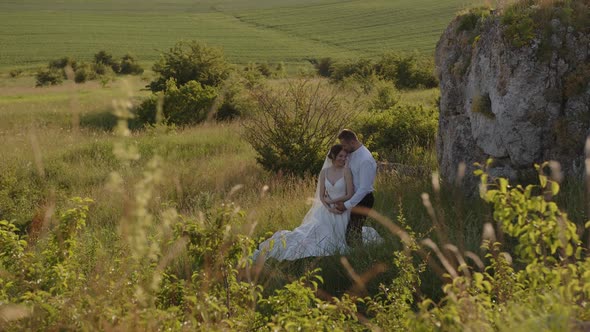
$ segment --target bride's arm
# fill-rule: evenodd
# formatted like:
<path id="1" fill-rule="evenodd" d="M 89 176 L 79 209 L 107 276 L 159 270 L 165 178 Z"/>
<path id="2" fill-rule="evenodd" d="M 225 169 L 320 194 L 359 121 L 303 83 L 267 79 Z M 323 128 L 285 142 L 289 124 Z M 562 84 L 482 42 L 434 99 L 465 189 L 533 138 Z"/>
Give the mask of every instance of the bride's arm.
<path id="1" fill-rule="evenodd" d="M 330 200 L 329 201 L 330 204 L 340 202 L 344 202 L 350 199 L 354 194 L 352 178 L 352 174 L 350 168 L 345 168 L 344 171 L 344 175 L 346 186 L 346 194 L 343 196 Z"/>
<path id="2" fill-rule="evenodd" d="M 332 209 L 331 208 L 326 200 L 325 180 L 325 169 L 320 172 L 319 186 L 320 184 L 320 190 L 319 192 L 320 200 L 324 206 L 328 209 Z"/>

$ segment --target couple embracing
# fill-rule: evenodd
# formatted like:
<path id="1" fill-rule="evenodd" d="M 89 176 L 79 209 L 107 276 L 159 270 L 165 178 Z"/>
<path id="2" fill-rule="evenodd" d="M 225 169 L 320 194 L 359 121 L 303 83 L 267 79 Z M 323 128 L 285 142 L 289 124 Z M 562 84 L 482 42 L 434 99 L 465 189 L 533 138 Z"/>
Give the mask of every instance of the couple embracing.
<path id="1" fill-rule="evenodd" d="M 373 184 L 376 174 L 376 163 L 369 150 L 360 142 L 353 131 L 346 129 L 341 131 L 338 137 L 340 144 L 332 146 L 320 173 L 313 205 L 304 218 L 302 224 L 292 231 L 283 230 L 275 233 L 272 237 L 261 243 L 254 255 L 255 259 L 261 256 L 265 258 L 273 258 L 277 260 L 294 260 L 308 257 L 329 256 L 337 254 L 343 254 L 351 247 L 357 247 L 365 243 L 378 242 L 383 241 L 375 229 L 368 227 L 363 227 L 367 214 L 357 209 L 361 207 L 369 209 L 373 207 L 374 200 L 373 193 Z"/>

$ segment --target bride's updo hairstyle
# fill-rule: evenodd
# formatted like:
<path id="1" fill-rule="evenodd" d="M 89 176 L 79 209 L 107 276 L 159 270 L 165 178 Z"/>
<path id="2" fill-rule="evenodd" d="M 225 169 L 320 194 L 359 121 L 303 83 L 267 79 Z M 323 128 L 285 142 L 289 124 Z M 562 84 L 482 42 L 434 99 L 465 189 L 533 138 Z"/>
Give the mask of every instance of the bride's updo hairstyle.
<path id="1" fill-rule="evenodd" d="M 343 150 L 343 146 L 341 144 L 337 144 L 333 146 L 330 149 L 328 156 L 329 159 L 334 160 L 335 160 L 338 154 Z"/>

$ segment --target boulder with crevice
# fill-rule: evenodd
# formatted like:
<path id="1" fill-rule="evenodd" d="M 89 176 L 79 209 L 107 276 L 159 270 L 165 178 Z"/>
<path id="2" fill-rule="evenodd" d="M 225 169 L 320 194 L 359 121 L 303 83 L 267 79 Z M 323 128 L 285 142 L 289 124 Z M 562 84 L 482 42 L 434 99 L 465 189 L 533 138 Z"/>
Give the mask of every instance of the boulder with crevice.
<path id="1" fill-rule="evenodd" d="M 556 18 L 546 22 L 544 28 L 537 27 L 532 36 L 521 45 L 515 45 L 506 32 L 508 28 L 501 13 L 492 11 L 484 12 L 476 12 L 476 24 L 465 24 L 466 15 L 459 16 L 449 25 L 437 44 L 435 56 L 441 91 L 437 154 L 441 176 L 450 183 L 459 180 L 457 171 L 461 163 L 466 163 L 467 171 L 462 181 L 464 185 L 473 189 L 478 181 L 472 174 L 475 162 L 484 163 L 489 157 L 494 159 L 490 172 L 495 175 L 509 178 L 513 181 L 525 182 L 535 177 L 534 165 L 551 160 L 559 161 L 566 176 L 579 176 L 584 168 L 584 145 L 590 131 L 590 36 L 588 27 L 571 25 Z"/>

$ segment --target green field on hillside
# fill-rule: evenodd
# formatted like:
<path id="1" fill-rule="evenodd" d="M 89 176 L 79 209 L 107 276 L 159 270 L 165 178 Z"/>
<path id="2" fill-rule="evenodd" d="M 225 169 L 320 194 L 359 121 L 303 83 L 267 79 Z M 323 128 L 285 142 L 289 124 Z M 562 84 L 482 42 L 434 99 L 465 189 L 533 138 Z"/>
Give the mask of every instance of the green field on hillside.
<path id="1" fill-rule="evenodd" d="M 457 11 L 480 2 L 477 0 L 394 0 L 337 1 L 331 0 L 276 1 L 260 0 L 229 1 L 151 0 L 100 1 L 96 0 L 12 0 L 0 2 L 0 68 L 40 65 L 50 60 L 66 55 L 88 60 L 99 50 L 105 50 L 119 56 L 131 51 L 143 62 L 156 60 L 160 51 L 165 50 L 179 40 L 197 40 L 223 47 L 230 60 L 237 63 L 260 62 L 303 62 L 307 59 L 330 56 L 336 58 L 373 57 L 388 51 L 414 52 L 430 55 L 441 33 Z"/>

